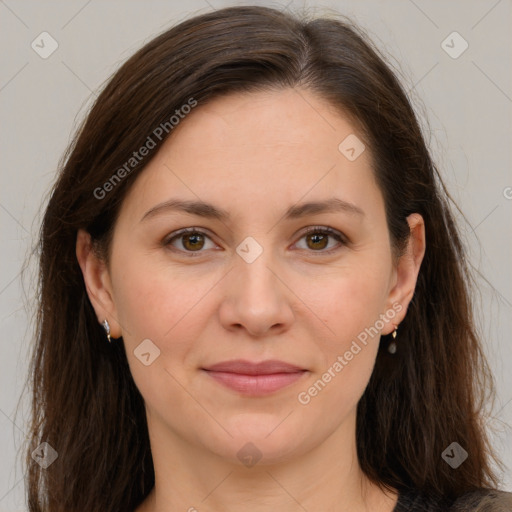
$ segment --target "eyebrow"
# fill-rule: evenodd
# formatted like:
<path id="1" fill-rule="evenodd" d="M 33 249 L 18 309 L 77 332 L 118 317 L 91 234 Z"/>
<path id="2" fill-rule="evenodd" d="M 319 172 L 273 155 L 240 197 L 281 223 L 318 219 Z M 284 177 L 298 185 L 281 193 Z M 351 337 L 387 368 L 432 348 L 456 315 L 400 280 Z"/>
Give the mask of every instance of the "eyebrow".
<path id="1" fill-rule="evenodd" d="M 228 211 L 206 202 L 187 200 L 171 199 L 153 207 L 144 214 L 141 220 L 142 221 L 160 214 L 172 212 L 183 212 L 201 217 L 227 222 L 231 217 Z M 364 210 L 353 204 L 338 198 L 331 198 L 327 200 L 307 202 L 294 205 L 288 208 L 284 216 L 284 220 L 289 220 L 301 218 L 310 215 L 325 213 L 333 213 L 342 212 L 363 217 L 365 216 Z"/>

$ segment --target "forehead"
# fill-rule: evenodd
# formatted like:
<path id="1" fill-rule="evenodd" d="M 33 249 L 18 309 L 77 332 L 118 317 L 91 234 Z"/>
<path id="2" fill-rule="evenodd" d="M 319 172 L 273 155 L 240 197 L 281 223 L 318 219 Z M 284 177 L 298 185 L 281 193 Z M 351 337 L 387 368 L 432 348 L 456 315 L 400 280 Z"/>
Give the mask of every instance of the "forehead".
<path id="1" fill-rule="evenodd" d="M 196 200 L 201 199 L 221 205 L 228 203 L 241 211 L 255 205 L 291 205 L 302 198 L 310 200 L 325 199 L 333 195 L 350 196 L 350 202 L 367 202 L 376 193 L 369 151 L 364 150 L 357 159 L 351 161 L 340 150 L 340 143 L 350 137 L 358 136 L 354 126 L 334 107 L 309 91 L 294 89 L 225 95 L 197 108 L 182 120 L 137 180 L 130 194 L 139 194 L 137 203 L 140 208 L 151 207 L 151 202 L 165 201 L 170 196 Z"/>
<path id="2" fill-rule="evenodd" d="M 313 157 L 337 158 L 339 151 L 339 143 L 347 136 L 355 133 L 356 129 L 341 112 L 332 105 L 310 91 L 298 89 L 288 89 L 244 93 L 228 94 L 196 109 L 177 128 L 171 136 L 180 139 L 180 144 L 172 144 L 172 137 L 169 141 L 168 147 L 176 156 L 194 147 L 196 156 L 203 154 L 204 149 L 210 155 L 221 151 L 224 157 L 230 154 L 237 158 L 245 156 L 263 160 L 271 154 L 274 158 L 278 156 L 293 158 L 294 152 L 299 158 L 306 152 Z"/>

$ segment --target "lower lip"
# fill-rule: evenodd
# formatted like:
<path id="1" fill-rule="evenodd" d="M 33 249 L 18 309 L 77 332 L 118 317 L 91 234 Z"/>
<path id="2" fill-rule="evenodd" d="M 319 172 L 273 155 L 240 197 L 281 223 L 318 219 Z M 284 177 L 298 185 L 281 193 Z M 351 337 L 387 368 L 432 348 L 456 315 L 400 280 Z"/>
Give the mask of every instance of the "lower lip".
<path id="1" fill-rule="evenodd" d="M 212 378 L 227 387 L 246 395 L 255 396 L 269 394 L 288 386 L 300 379 L 306 371 L 287 373 L 281 373 L 262 375 L 249 375 L 224 372 L 210 371 L 206 371 Z"/>

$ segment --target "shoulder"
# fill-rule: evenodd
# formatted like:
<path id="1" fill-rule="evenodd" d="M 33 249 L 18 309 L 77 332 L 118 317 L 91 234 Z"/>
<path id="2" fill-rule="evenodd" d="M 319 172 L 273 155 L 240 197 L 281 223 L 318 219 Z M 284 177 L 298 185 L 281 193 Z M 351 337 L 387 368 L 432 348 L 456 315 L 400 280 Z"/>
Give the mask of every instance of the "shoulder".
<path id="1" fill-rule="evenodd" d="M 403 490 L 399 492 L 399 497 L 393 512 L 447 512 L 447 503 L 442 499 L 417 490 L 407 489 L 409 490 Z"/>
<path id="2" fill-rule="evenodd" d="M 457 499 L 454 504 L 449 508 L 450 512 L 512 512 L 512 493 L 503 491 L 480 489 L 465 494 Z"/>
<path id="3" fill-rule="evenodd" d="M 400 492 L 397 504 L 392 512 L 512 512 L 512 493 L 503 491 L 484 489 L 479 489 L 467 493 L 461 496 L 453 502 L 448 502 L 444 499 L 423 493 L 417 490 L 405 490 Z"/>

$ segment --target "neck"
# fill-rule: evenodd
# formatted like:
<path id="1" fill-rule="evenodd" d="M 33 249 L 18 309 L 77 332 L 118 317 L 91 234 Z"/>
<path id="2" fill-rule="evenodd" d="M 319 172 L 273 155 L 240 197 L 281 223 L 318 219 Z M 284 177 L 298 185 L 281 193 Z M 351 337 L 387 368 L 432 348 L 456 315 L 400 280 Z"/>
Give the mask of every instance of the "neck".
<path id="1" fill-rule="evenodd" d="M 391 512 L 396 504 L 397 493 L 386 493 L 369 481 L 360 468 L 357 456 L 355 438 L 355 412 L 354 417 L 348 419 L 321 444 L 310 451 L 285 458 L 278 456 L 279 461 L 247 467 L 227 460 L 202 446 L 194 445 L 167 428 L 163 423 L 148 414 L 148 421 L 155 472 L 155 486 L 137 512 L 167 512 L 171 511 L 202 512 L 216 512 L 239 509 L 241 504 L 246 512 L 266 512 L 273 509 L 282 512 L 299 512 L 317 510 L 328 512 Z"/>

